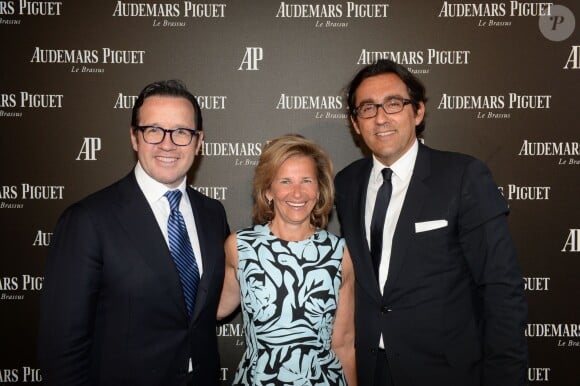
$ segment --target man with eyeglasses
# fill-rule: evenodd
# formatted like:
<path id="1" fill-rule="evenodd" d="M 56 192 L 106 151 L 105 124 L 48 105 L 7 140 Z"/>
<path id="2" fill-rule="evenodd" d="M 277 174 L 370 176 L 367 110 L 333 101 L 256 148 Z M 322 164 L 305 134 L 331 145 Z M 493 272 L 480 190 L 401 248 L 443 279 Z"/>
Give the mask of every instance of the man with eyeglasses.
<path id="1" fill-rule="evenodd" d="M 42 294 L 40 329 L 38 345 L 39 360 L 45 385 L 67 385 L 218 385 L 220 372 L 216 331 L 216 313 L 224 276 L 224 240 L 230 233 L 223 204 L 199 193 L 186 184 L 186 176 L 203 141 L 202 118 L 200 108 L 195 98 L 180 81 L 171 80 L 153 83 L 145 87 L 138 97 L 133 108 L 130 135 L 138 160 L 137 165 L 125 178 L 69 207 L 59 219 L 51 244 Z"/>
<path id="2" fill-rule="evenodd" d="M 347 96 L 350 120 L 353 128 L 373 155 L 354 162 L 338 173 L 335 180 L 337 209 L 343 233 L 352 256 L 356 279 L 356 347 L 358 382 L 366 386 L 517 386 L 527 384 L 527 347 L 524 332 L 526 326 L 527 306 L 523 290 L 522 275 L 507 224 L 508 207 L 485 164 L 471 156 L 431 149 L 417 140 L 425 127 L 425 90 L 420 80 L 402 66 L 389 60 L 381 60 L 360 70 L 349 85 Z"/>

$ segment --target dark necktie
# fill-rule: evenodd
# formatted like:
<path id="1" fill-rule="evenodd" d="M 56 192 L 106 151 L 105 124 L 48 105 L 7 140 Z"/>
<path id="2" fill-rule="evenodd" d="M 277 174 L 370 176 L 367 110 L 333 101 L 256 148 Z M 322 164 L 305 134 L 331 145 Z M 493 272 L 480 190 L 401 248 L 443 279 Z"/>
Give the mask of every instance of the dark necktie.
<path id="1" fill-rule="evenodd" d="M 392 174 L 392 170 L 389 168 L 384 168 L 381 172 L 383 176 L 383 182 L 377 193 L 376 199 L 371 222 L 370 231 L 370 251 L 377 279 L 381 257 L 384 224 L 387 210 L 391 196 L 392 190 L 391 178 Z"/>
<path id="2" fill-rule="evenodd" d="M 184 294 L 188 315 L 191 316 L 195 301 L 198 286 L 200 279 L 199 271 L 185 224 L 184 218 L 179 210 L 179 204 L 182 194 L 180 190 L 166 191 L 166 196 L 169 202 L 171 211 L 168 221 L 168 235 L 170 251 L 178 271 Z"/>

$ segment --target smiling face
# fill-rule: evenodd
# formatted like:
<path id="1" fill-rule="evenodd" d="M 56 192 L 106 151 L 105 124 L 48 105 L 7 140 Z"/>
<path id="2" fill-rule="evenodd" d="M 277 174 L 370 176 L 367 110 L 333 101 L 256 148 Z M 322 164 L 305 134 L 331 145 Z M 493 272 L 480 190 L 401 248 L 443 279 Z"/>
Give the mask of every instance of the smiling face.
<path id="1" fill-rule="evenodd" d="M 310 215 L 315 206 L 319 196 L 319 191 L 316 166 L 314 161 L 311 157 L 305 156 L 292 156 L 282 163 L 273 179 L 272 183 L 266 193 L 266 198 L 273 201 L 274 213 L 274 218 L 271 226 L 279 228 L 289 226 L 287 225 L 297 226 L 302 229 L 307 230 L 311 229 L 310 219 Z"/>
<path id="2" fill-rule="evenodd" d="M 415 112 L 411 104 L 406 105 L 401 112 L 393 114 L 387 114 L 383 108 L 379 108 L 376 116 L 372 118 L 351 117 L 352 124 L 356 132 L 361 135 L 365 143 L 379 161 L 389 167 L 411 148 L 416 139 L 415 127 L 423 120 L 425 109 L 424 105 L 421 101 Z M 395 97 L 406 99 L 410 98 L 405 84 L 395 73 L 385 73 L 364 79 L 356 90 L 356 95 L 355 105 L 358 106 L 362 103 L 368 102 L 373 103 L 383 103 L 389 99 Z"/>
<path id="3" fill-rule="evenodd" d="M 150 144 L 144 141 L 142 134 L 139 130 L 131 129 L 131 139 L 133 148 L 137 153 L 139 161 L 145 172 L 154 179 L 170 188 L 174 188 L 179 185 L 192 165 L 196 154 L 202 144 L 203 132 L 199 132 L 199 136 L 193 138 L 192 142 L 186 146 L 177 146 L 171 140 L 169 133 L 166 134 L 164 140 L 158 144 Z M 190 101 L 183 97 L 161 96 L 156 95 L 145 98 L 139 113 L 139 126 L 158 126 L 170 130 L 178 128 L 195 129 L 194 108 Z"/>

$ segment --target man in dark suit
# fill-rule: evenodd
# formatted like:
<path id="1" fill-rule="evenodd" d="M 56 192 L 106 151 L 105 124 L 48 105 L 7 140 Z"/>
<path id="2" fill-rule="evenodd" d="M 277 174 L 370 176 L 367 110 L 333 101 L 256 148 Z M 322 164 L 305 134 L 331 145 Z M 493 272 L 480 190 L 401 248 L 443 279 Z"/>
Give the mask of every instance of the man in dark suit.
<path id="1" fill-rule="evenodd" d="M 186 185 L 186 176 L 202 143 L 203 137 L 201 111 L 194 96 L 178 81 L 164 81 L 147 85 L 135 101 L 130 131 L 131 141 L 138 158 L 136 167 L 123 179 L 69 207 L 60 218 L 54 233 L 48 258 L 41 304 L 40 334 L 38 343 L 39 359 L 44 383 L 50 385 L 160 385 L 218 385 L 220 371 L 216 332 L 216 313 L 224 276 L 224 241 L 229 232 L 225 211 L 220 202 L 206 197 Z M 179 253 L 175 253 L 176 234 L 182 235 Z M 169 204 L 168 191 L 176 191 L 174 205 Z M 177 232 L 169 224 L 173 215 L 177 222 Z"/>
<path id="2" fill-rule="evenodd" d="M 351 82 L 347 93 L 351 125 L 372 153 L 372 157 L 355 161 L 336 175 L 336 205 L 343 233 L 352 256 L 356 278 L 356 347 L 359 384 L 366 386 L 477 386 L 517 386 L 526 384 L 527 348 L 524 333 L 527 315 L 527 306 L 523 290 L 523 280 L 507 224 L 508 208 L 488 169 L 482 162 L 467 155 L 434 150 L 420 143 L 417 138 L 424 128 L 425 90 L 420 81 L 404 67 L 389 60 L 382 60 L 361 70 Z"/>

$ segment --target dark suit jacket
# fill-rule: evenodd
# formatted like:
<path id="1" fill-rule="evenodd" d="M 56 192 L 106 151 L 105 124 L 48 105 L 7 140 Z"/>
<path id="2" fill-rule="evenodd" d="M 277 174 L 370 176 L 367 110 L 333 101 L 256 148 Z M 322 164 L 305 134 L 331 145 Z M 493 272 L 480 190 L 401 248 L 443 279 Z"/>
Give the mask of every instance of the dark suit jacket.
<path id="1" fill-rule="evenodd" d="M 388 277 L 382 297 L 373 269 L 365 233 L 364 212 L 367 187 L 372 166 L 372 158 L 358 160 L 336 175 L 336 205 L 343 233 L 352 256 L 356 277 L 356 347 L 359 385 L 372 386 L 379 338 L 383 334 L 388 359 L 395 386 L 454 386 L 494 385 L 517 386 L 526 383 L 527 349 L 524 333 L 527 315 L 527 307 L 523 290 L 523 280 L 507 224 L 508 208 L 487 167 L 480 161 L 466 155 L 438 151 L 420 145 L 414 170 L 395 231 Z M 415 223 L 446 219 L 448 226 L 416 233 Z"/>
<path id="2" fill-rule="evenodd" d="M 191 321 L 187 317 L 179 276 L 162 233 L 151 209 L 132 172 L 127 177 L 69 207 L 59 220 L 51 242 L 42 294 L 38 352 L 44 383 L 57 386 L 76 385 L 219 385 L 219 363 L 216 332 L 216 313 L 224 276 L 224 241 L 229 233 L 224 207 L 219 202 L 187 188 L 196 223 L 203 260 L 203 272 Z M 191 356 L 194 373 L 188 377 L 188 360 Z"/>

